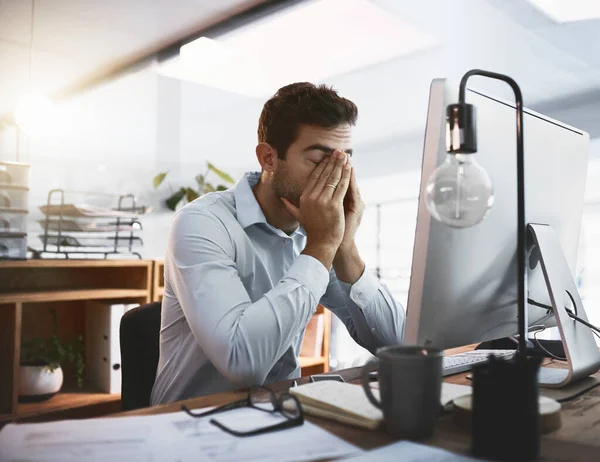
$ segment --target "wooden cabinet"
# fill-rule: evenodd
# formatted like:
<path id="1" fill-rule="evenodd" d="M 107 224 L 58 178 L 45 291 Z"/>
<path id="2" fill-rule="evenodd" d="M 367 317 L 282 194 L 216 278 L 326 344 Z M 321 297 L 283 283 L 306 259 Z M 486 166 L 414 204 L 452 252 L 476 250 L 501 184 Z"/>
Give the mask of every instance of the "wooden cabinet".
<path id="1" fill-rule="evenodd" d="M 331 331 L 331 312 L 319 304 L 315 315 L 323 314 L 323 337 L 321 350 L 321 354 L 317 356 L 301 356 L 300 360 L 302 376 L 329 372 L 330 331 Z M 161 260 L 155 260 L 153 263 L 153 279 L 152 301 L 160 301 L 164 292 L 164 262 Z"/>
<path id="2" fill-rule="evenodd" d="M 140 260 L 31 260 L 27 261 L 0 261 L 0 377 L 0 426 L 6 421 L 26 421 L 49 420 L 60 418 L 88 417 L 120 411 L 120 394 L 103 393 L 85 386 L 82 390 L 76 387 L 74 370 L 68 364 L 64 366 L 65 381 L 61 392 L 47 401 L 24 404 L 18 402 L 20 345 L 22 339 L 37 337 L 44 338 L 51 335 L 52 325 L 49 307 L 56 310 L 58 322 L 58 337 L 67 342 L 85 331 L 85 303 L 94 300 L 110 303 L 148 303 L 151 299 L 153 262 Z"/>
<path id="3" fill-rule="evenodd" d="M 164 293 L 164 260 L 153 260 L 152 297 L 152 301 L 161 301 Z"/>

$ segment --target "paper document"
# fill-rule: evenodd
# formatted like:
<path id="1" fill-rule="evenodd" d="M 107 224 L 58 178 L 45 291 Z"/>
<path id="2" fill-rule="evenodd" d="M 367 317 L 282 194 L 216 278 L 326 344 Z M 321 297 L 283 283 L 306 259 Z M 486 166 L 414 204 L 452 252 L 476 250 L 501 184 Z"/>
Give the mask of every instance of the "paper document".
<path id="1" fill-rule="evenodd" d="M 193 462 L 202 461 L 225 462 L 249 462 L 271 460 L 286 462 L 308 461 L 337 458 L 360 453 L 361 449 L 306 421 L 302 426 L 251 437 L 234 437 L 208 422 L 212 417 L 228 427 L 240 431 L 261 428 L 286 419 L 279 414 L 271 414 L 249 408 L 243 408 L 204 418 L 193 418 L 182 412 L 148 416 L 122 417 L 63 421 L 35 424 L 8 424 L 0 432 L 0 461 L 5 462 L 53 461 L 68 462 L 90 461 L 95 462 L 135 461 L 152 462 Z"/>
<path id="2" fill-rule="evenodd" d="M 43 205 L 38 207 L 44 215 L 56 215 L 74 217 L 92 217 L 99 218 L 106 217 L 135 218 L 145 211 L 142 207 L 135 212 L 122 210 L 118 210 L 87 204 L 61 204 L 57 205 Z"/>
<path id="3" fill-rule="evenodd" d="M 350 462 L 364 462 L 368 461 L 387 462 L 396 462 L 400 461 L 405 462 L 474 462 L 480 460 L 437 448 L 407 441 L 401 441 L 374 450 L 366 451 L 360 455 L 346 459 Z"/>

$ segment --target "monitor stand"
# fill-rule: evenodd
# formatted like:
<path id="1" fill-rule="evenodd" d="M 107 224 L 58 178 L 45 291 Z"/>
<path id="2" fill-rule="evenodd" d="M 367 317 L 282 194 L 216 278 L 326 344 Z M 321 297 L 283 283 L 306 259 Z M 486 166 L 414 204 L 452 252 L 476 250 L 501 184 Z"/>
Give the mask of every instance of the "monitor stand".
<path id="1" fill-rule="evenodd" d="M 528 228 L 538 248 L 543 273 L 563 345 L 569 369 L 559 369 L 544 367 L 540 368 L 539 382 L 540 386 L 551 388 L 559 388 L 571 383 L 581 380 L 596 372 L 600 369 L 600 352 L 591 329 L 579 322 L 569 317 L 565 309 L 565 305 L 583 320 L 588 321 L 577 287 L 555 232 L 550 226 L 542 224 L 529 224 Z"/>

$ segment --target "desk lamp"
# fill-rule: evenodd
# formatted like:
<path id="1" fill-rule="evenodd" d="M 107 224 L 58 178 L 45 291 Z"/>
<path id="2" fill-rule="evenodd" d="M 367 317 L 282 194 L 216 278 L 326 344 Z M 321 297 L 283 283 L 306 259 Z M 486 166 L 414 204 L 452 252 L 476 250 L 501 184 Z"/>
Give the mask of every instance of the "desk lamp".
<path id="1" fill-rule="evenodd" d="M 537 457 L 539 450 L 538 396 L 537 376 L 540 362 L 538 358 L 528 357 L 527 330 L 527 283 L 526 274 L 527 254 L 526 239 L 524 158 L 522 93 L 518 85 L 512 78 L 505 75 L 473 68 L 461 78 L 459 90 L 459 103 L 447 105 L 446 134 L 446 160 L 430 176 L 426 189 L 428 208 L 433 218 L 450 227 L 464 228 L 476 225 L 488 214 L 494 202 L 493 187 L 488 174 L 474 159 L 477 148 L 475 106 L 465 103 L 466 80 L 476 75 L 506 82 L 514 92 L 516 104 L 517 170 L 518 199 L 517 204 L 518 327 L 519 331 L 518 348 L 512 361 L 504 361 L 491 357 L 487 363 L 473 368 L 473 437 L 472 448 L 475 456 L 505 460 L 529 460 Z"/>

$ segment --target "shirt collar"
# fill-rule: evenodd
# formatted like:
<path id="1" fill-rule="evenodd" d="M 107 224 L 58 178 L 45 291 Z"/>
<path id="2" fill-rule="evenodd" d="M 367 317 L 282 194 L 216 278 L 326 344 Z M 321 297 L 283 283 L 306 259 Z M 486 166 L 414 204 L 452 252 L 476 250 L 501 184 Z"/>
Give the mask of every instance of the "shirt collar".
<path id="1" fill-rule="evenodd" d="M 258 183 L 261 176 L 261 172 L 246 172 L 238 182 L 234 189 L 234 194 L 236 207 L 237 219 L 241 226 L 245 229 L 252 225 L 260 223 L 268 224 L 265 216 L 254 194 L 253 189 Z M 305 230 L 301 226 L 293 233 L 299 233 L 306 237 Z"/>

